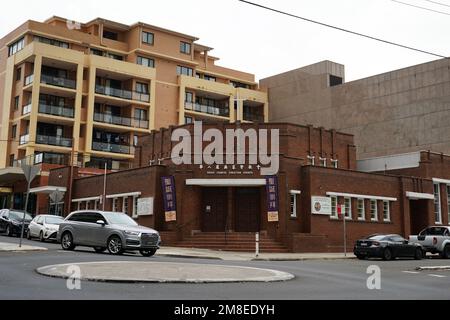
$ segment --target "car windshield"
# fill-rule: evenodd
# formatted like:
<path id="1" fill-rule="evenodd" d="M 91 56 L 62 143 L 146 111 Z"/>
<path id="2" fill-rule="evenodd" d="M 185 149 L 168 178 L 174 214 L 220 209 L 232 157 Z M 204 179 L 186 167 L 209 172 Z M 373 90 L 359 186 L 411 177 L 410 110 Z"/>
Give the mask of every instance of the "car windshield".
<path id="1" fill-rule="evenodd" d="M 9 214 L 10 219 L 13 219 L 21 221 L 23 218 L 23 212 L 14 211 L 10 211 Z M 31 221 L 33 219 L 27 212 L 25 215 L 25 221 Z"/>
<path id="2" fill-rule="evenodd" d="M 383 239 L 387 236 L 383 235 L 375 235 L 377 236 L 372 236 L 367 239 L 372 240 L 377 240 L 375 241 L 385 240 Z"/>
<path id="3" fill-rule="evenodd" d="M 56 217 L 47 217 L 45 218 L 45 222 L 48 224 L 53 224 L 58 225 L 62 223 L 63 220 L 64 219 L 58 216 L 54 216 Z"/>
<path id="4" fill-rule="evenodd" d="M 127 215 L 123 213 L 104 212 L 102 213 L 107 220 L 110 224 L 114 224 L 132 226 L 136 226 L 138 225 L 132 218 Z"/>

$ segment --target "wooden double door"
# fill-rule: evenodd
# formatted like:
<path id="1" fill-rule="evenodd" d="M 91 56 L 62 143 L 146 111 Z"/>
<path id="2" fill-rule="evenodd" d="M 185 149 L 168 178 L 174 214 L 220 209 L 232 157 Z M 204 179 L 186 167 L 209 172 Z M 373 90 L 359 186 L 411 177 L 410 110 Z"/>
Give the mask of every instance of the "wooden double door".
<path id="1" fill-rule="evenodd" d="M 225 187 L 216 187 L 212 188 L 202 188 L 202 230 L 206 232 L 221 232 L 232 229 L 238 232 L 255 232 L 260 230 L 260 218 L 261 214 L 260 207 L 260 200 L 261 192 L 260 188 L 244 188 L 238 187 L 230 189 Z"/>

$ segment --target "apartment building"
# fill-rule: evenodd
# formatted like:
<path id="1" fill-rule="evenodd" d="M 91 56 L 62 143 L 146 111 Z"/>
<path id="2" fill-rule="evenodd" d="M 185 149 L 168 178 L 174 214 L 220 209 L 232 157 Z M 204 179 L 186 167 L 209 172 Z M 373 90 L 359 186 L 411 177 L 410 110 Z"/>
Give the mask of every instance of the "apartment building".
<path id="1" fill-rule="evenodd" d="M 199 38 L 143 23 L 127 25 L 99 18 L 86 23 L 77 23 L 58 17 L 53 17 L 43 22 L 27 21 L 0 40 L 0 186 L 3 193 L 13 192 L 13 184 L 24 177 L 17 169 L 17 160 L 26 158 L 29 162 L 56 165 L 69 164 L 71 158 L 79 167 L 103 167 L 105 161 L 112 170 L 128 166 L 134 157 L 138 137 L 161 127 L 190 123 L 196 120 L 234 122 L 264 122 L 268 120 L 268 100 L 266 92 L 259 90 L 254 75 L 216 65 L 217 58 L 209 54 L 212 48 L 196 43 Z"/>

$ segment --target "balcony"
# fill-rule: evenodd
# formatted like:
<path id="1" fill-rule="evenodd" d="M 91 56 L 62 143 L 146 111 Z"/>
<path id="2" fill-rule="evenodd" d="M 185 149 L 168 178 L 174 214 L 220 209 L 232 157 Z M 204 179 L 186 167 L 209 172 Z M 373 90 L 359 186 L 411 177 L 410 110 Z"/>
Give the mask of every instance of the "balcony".
<path id="1" fill-rule="evenodd" d="M 133 118 L 117 116 L 109 114 L 95 112 L 94 115 L 94 121 L 116 125 L 131 127 L 139 128 L 148 129 L 149 124 L 148 120 L 144 120 Z"/>
<path id="2" fill-rule="evenodd" d="M 50 85 L 60 87 L 71 89 L 75 89 L 76 87 L 76 81 L 74 80 L 62 77 L 57 77 L 45 74 L 41 74 L 41 83 Z"/>
<path id="3" fill-rule="evenodd" d="M 144 102 L 149 102 L 150 100 L 150 96 L 149 94 L 126 90 L 113 88 L 111 87 L 107 87 L 100 85 L 96 85 L 95 90 L 96 93 L 99 94 L 128 100 L 132 100 Z"/>
<path id="4" fill-rule="evenodd" d="M 26 77 L 25 78 L 24 82 L 24 86 L 27 86 L 33 83 L 34 79 L 34 74 L 32 74 Z"/>
<path id="5" fill-rule="evenodd" d="M 131 154 L 132 149 L 131 146 L 127 145 L 121 145 L 112 143 L 104 142 L 93 141 L 92 144 L 92 149 L 96 151 L 108 152 L 112 153 L 127 154 Z"/>
<path id="6" fill-rule="evenodd" d="M 72 147 L 72 139 L 70 138 L 66 138 L 59 136 L 58 136 L 39 135 L 39 133 L 36 137 L 36 143 L 39 144 L 51 145 L 55 146 L 68 147 Z"/>
<path id="7" fill-rule="evenodd" d="M 198 112 L 212 115 L 216 116 L 229 117 L 229 108 L 224 106 L 211 106 L 185 101 L 185 109 L 188 110 L 192 110 Z"/>
<path id="8" fill-rule="evenodd" d="M 23 107 L 22 111 L 22 115 L 26 115 L 32 112 L 31 111 L 32 104 L 30 103 L 24 106 Z"/>
<path id="9" fill-rule="evenodd" d="M 40 102 L 38 111 L 42 114 L 46 114 L 70 118 L 74 118 L 74 108 L 51 105 L 43 104 L 45 103 L 41 103 Z"/>
<path id="10" fill-rule="evenodd" d="M 29 134 L 24 134 L 26 135 L 21 135 L 19 140 L 19 144 L 22 145 L 27 144 L 29 141 Z"/>
<path id="11" fill-rule="evenodd" d="M 243 120 L 245 121 L 260 122 L 260 123 L 264 122 L 264 115 L 257 113 L 244 112 L 243 115 Z"/>

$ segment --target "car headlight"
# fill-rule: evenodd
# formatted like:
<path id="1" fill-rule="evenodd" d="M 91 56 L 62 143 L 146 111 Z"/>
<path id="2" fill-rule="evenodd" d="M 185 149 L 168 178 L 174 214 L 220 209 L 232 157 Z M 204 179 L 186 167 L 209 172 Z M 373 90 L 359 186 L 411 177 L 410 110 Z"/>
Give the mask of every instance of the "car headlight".
<path id="1" fill-rule="evenodd" d="M 140 232 L 129 231 L 125 231 L 123 232 L 127 235 L 134 236 L 139 236 L 140 234 Z"/>

